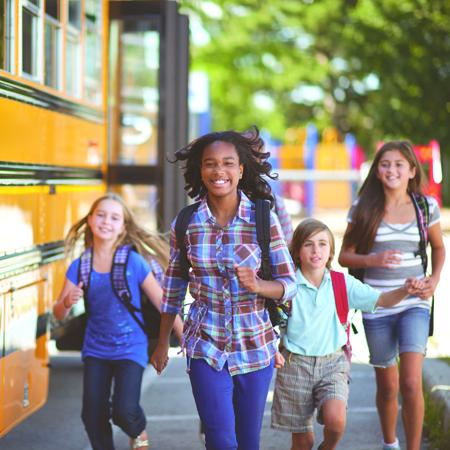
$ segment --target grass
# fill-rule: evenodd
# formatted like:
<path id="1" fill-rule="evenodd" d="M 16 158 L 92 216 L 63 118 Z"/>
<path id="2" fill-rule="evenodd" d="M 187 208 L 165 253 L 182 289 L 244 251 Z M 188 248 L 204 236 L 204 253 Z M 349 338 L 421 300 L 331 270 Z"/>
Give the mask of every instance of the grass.
<path id="1" fill-rule="evenodd" d="M 444 404 L 431 401 L 429 392 L 424 391 L 425 407 L 424 432 L 428 439 L 429 443 L 428 450 L 448 450 L 450 447 L 450 428 L 445 433 L 444 428 L 444 419 L 445 409 Z M 450 365 L 450 358 L 442 358 L 446 363 Z"/>

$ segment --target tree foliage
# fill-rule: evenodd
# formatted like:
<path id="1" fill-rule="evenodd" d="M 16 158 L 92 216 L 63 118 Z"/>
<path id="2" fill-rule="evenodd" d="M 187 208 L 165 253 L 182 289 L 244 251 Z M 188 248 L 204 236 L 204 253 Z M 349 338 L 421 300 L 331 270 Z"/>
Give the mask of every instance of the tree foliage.
<path id="1" fill-rule="evenodd" d="M 320 128 L 331 125 L 335 126 L 343 133 L 352 132 L 367 150 L 373 149 L 376 142 L 393 138 L 407 138 L 417 143 L 425 143 L 437 138 L 445 155 L 445 169 L 449 168 L 450 128 L 447 124 L 450 106 L 450 3 L 446 0 L 238 0 L 182 0 L 181 4 L 199 19 L 211 38 L 207 44 L 194 46 L 192 50 L 193 68 L 206 71 L 210 78 L 213 127 L 243 129 L 254 123 L 269 130 L 274 135 L 282 139 L 287 128 L 313 122 Z M 211 15 L 211 3 L 220 14 Z M 445 196 L 450 199 L 448 185 Z"/>

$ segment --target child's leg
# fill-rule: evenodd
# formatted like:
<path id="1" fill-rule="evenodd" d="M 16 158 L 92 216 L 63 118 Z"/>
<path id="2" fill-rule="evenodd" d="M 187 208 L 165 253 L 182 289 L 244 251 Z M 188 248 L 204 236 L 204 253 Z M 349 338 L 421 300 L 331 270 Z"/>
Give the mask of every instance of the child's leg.
<path id="1" fill-rule="evenodd" d="M 92 447 L 95 450 L 114 450 L 110 420 L 110 393 L 113 370 L 109 361 L 89 357 L 84 360 L 83 393 L 82 419 Z"/>
<path id="2" fill-rule="evenodd" d="M 346 422 L 346 404 L 344 401 L 336 399 L 332 399 L 325 402 L 322 407 L 322 413 L 324 428 L 324 440 L 319 450 L 334 450 L 344 433 Z"/>
<path id="3" fill-rule="evenodd" d="M 134 439 L 138 436 L 145 430 L 146 422 L 145 415 L 139 403 L 141 391 L 141 385 L 144 368 L 135 362 L 130 360 L 118 360 L 113 362 L 114 366 L 114 387 L 112 415 L 113 421 L 119 427 L 129 436 Z"/>
<path id="4" fill-rule="evenodd" d="M 293 433 L 292 436 L 292 445 L 291 450 L 311 450 L 313 446 L 314 442 L 314 433 L 312 432 L 308 432 L 304 433 Z"/>
<path id="5" fill-rule="evenodd" d="M 346 418 L 346 410 L 349 390 L 348 383 L 348 376 L 349 364 L 344 352 L 340 351 L 334 354 L 318 358 L 317 367 L 318 372 L 322 378 L 315 388 L 315 396 L 317 400 L 318 413 L 317 418 L 318 422 L 324 425 L 324 439 L 319 450 L 334 450 L 345 432 Z"/>
<path id="6" fill-rule="evenodd" d="M 233 405 L 233 380 L 229 373 L 226 365 L 221 371 L 217 371 L 207 364 L 206 360 L 200 359 L 191 359 L 189 375 L 192 389 L 198 412 L 205 431 L 206 448 L 209 450 L 237 450 L 237 444 L 235 428 L 235 419 Z"/>
<path id="7" fill-rule="evenodd" d="M 241 375 L 235 375 L 233 378 L 234 390 L 233 397 L 234 409 L 236 417 L 236 431 L 238 446 L 239 450 L 259 450 L 260 435 L 267 396 L 273 372 L 273 360 L 270 365 L 263 369 Z"/>

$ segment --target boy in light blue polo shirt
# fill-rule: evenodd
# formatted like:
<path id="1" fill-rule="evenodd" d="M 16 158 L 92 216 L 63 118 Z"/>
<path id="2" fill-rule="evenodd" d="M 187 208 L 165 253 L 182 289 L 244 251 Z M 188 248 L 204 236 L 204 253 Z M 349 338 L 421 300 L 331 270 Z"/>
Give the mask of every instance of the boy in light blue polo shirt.
<path id="1" fill-rule="evenodd" d="M 314 444 L 313 423 L 313 415 L 316 408 L 318 412 L 318 422 L 324 425 L 324 438 L 319 450 L 331 450 L 335 449 L 345 430 L 348 385 L 349 363 L 342 348 L 347 343 L 347 334 L 337 315 L 332 282 L 329 269 L 334 255 L 335 244 L 333 235 L 326 225 L 314 219 L 306 219 L 296 228 L 290 247 L 291 256 L 297 268 L 297 294 L 292 303 L 291 315 L 288 320 L 287 329 L 282 331 L 283 337 L 281 347 L 282 354 L 286 361 L 283 367 L 278 369 L 275 387 L 272 410 L 272 427 L 292 433 L 292 450 L 310 450 Z M 423 282 L 416 279 L 408 279 L 403 287 L 387 292 L 382 293 L 361 282 L 350 275 L 345 275 L 346 287 L 349 307 L 366 311 L 374 311 L 377 306 L 390 307 L 399 302 L 407 296 L 419 293 L 423 287 Z"/>

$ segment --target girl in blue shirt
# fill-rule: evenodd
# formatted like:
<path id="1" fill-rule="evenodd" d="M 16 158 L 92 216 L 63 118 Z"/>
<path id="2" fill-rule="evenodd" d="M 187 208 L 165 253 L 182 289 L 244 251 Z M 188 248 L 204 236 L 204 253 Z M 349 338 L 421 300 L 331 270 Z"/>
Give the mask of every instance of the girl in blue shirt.
<path id="1" fill-rule="evenodd" d="M 114 194 L 108 194 L 94 201 L 88 214 L 72 226 L 66 238 L 67 247 L 71 252 L 80 240 L 84 240 L 84 250 L 92 249 L 92 267 L 87 298 L 88 318 L 82 352 L 84 371 L 82 417 L 93 450 L 114 450 L 110 418 L 130 437 L 131 449 L 149 449 L 145 415 L 139 403 L 143 371 L 148 363 L 147 348 L 147 336 L 114 292 L 111 280 L 111 271 L 115 250 L 122 245 L 130 243 L 140 252 L 131 251 L 127 265 L 126 278 L 131 294 L 131 304 L 140 309 L 140 287 L 156 308 L 160 309 L 162 291 L 149 264 L 139 252 L 153 259 L 152 267 L 168 262 L 163 243 L 140 227 L 121 198 Z M 55 317 L 60 320 L 65 318 L 74 304 L 84 295 L 82 282 L 78 281 L 80 258 L 76 258 L 71 264 L 66 274 L 66 279 L 58 300 L 53 309 Z M 182 326 L 179 316 L 175 321 L 175 331 L 181 338 Z M 137 312 L 137 316 L 142 320 L 141 313 Z M 112 384 L 114 393 L 111 397 Z"/>
<path id="2" fill-rule="evenodd" d="M 325 224 L 315 219 L 307 219 L 296 227 L 290 247 L 290 252 L 297 269 L 297 293 L 292 303 L 292 308 L 281 346 L 281 350 L 286 362 L 283 368 L 278 369 L 272 409 L 272 427 L 292 432 L 292 450 L 311 450 L 314 444 L 313 423 L 313 412 L 317 409 L 319 423 L 324 424 L 324 438 L 319 450 L 331 450 L 335 449 L 344 432 L 346 419 L 346 407 L 348 396 L 348 381 L 349 363 L 342 349 L 347 340 L 346 331 L 338 319 L 329 269 L 334 255 L 335 244 L 333 235 Z M 406 281 L 403 287 L 382 294 L 369 286 L 362 283 L 350 275 L 345 275 L 345 280 L 349 307 L 372 312 L 377 306 L 390 307 L 399 302 L 409 294 L 417 293 L 424 287 L 422 282 L 413 278 Z"/>

